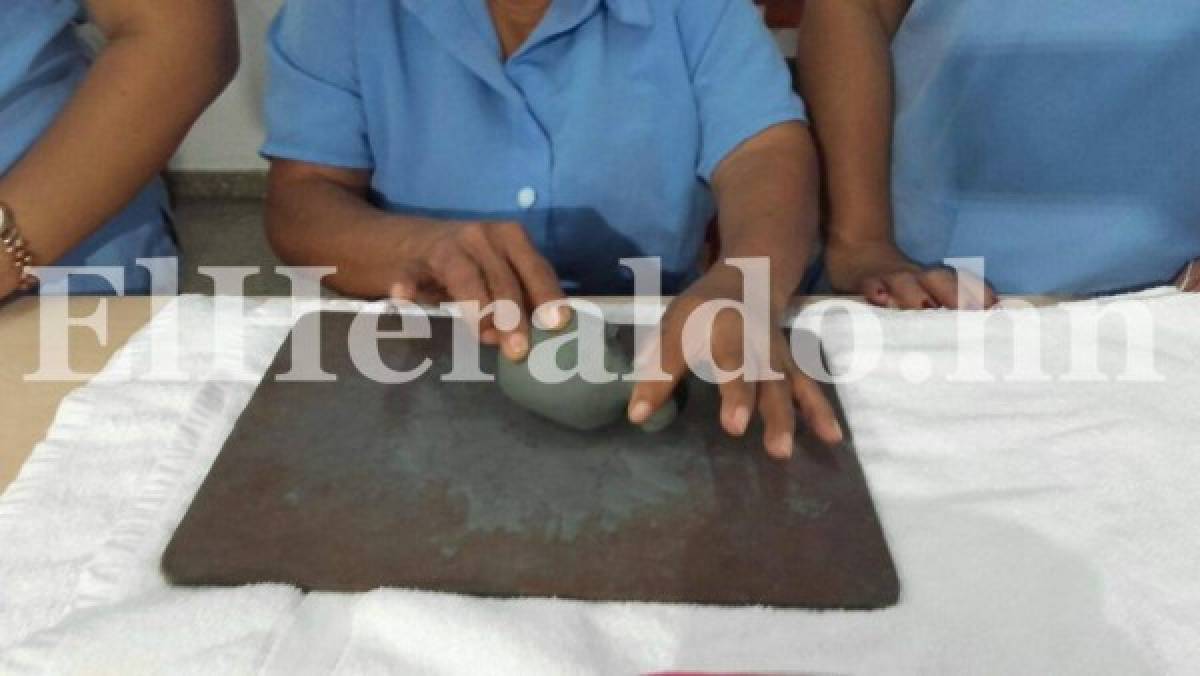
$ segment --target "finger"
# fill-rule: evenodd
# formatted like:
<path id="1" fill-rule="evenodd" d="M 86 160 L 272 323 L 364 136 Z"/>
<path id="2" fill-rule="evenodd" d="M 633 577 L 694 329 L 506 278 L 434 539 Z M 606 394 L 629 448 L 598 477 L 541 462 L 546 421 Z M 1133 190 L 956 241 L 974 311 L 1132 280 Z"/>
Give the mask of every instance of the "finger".
<path id="1" fill-rule="evenodd" d="M 918 281 L 914 273 L 905 272 L 892 275 L 885 278 L 889 293 L 895 300 L 896 306 L 902 309 L 932 309 L 938 306 L 932 297 L 926 292 Z"/>
<path id="2" fill-rule="evenodd" d="M 888 307 L 893 300 L 889 294 L 887 286 L 881 277 L 872 277 L 865 280 L 861 286 L 861 292 L 868 303 L 880 307 Z"/>
<path id="3" fill-rule="evenodd" d="M 753 410 L 756 396 L 754 384 L 746 381 L 743 375 L 718 384 L 722 402 L 720 416 L 721 425 L 729 435 L 740 437 L 746 433 Z M 725 373 L 735 373 L 744 368 L 744 348 L 741 338 L 741 331 L 726 331 L 721 338 L 707 337 L 712 348 L 712 360 L 715 367 Z"/>
<path id="4" fill-rule="evenodd" d="M 628 411 L 628 418 L 635 424 L 642 424 L 648 420 L 669 400 L 678 384 L 687 370 L 686 360 L 684 356 L 679 332 L 674 329 L 674 322 L 669 323 L 664 322 L 663 328 L 651 340 L 646 353 L 638 356 L 637 370 L 634 375 L 638 378 L 631 395 Z M 649 380 L 637 375 L 644 370 L 642 366 L 647 363 L 652 364 L 658 362 L 667 379 Z"/>
<path id="5" fill-rule="evenodd" d="M 985 280 L 984 284 L 985 304 L 985 309 L 990 309 L 999 304 L 1000 300 L 998 295 L 991 286 Z"/>
<path id="6" fill-rule="evenodd" d="M 510 223 L 498 226 L 499 247 L 517 274 L 529 300 L 530 307 L 539 312 L 539 322 L 543 327 L 551 330 L 563 328 L 571 321 L 571 309 L 564 304 L 542 311 L 544 305 L 565 299 L 559 280 L 552 266 L 536 248 L 520 224 Z"/>
<path id="7" fill-rule="evenodd" d="M 490 305 L 492 301 L 482 272 L 476 262 L 464 253 L 448 256 L 434 272 L 435 275 L 453 302 L 466 303 L 478 303 L 481 308 Z M 482 340 L 489 332 L 494 330 L 489 318 L 485 317 L 473 329 Z"/>
<path id="8" fill-rule="evenodd" d="M 523 360 L 528 355 L 530 343 L 528 315 L 523 305 L 525 296 L 517 276 L 504 258 L 494 249 L 490 240 L 484 235 L 475 235 L 464 236 L 463 243 L 466 250 L 482 271 L 492 299 L 497 305 L 496 312 L 500 311 L 499 305 L 510 303 L 517 308 L 516 324 L 509 328 L 500 328 L 493 315 L 492 324 L 502 350 L 507 358 L 514 361 Z M 501 322 L 507 327 L 507 323 Z"/>
<path id="9" fill-rule="evenodd" d="M 977 311 L 993 307 L 999 300 L 984 279 L 964 271 L 958 273 L 962 296 L 960 306 L 964 309 Z"/>
<path id="10" fill-rule="evenodd" d="M 818 384 L 796 368 L 790 373 L 791 393 L 805 423 L 815 436 L 826 444 L 835 445 L 843 441 L 844 433 L 831 404 Z"/>
<path id="11" fill-rule="evenodd" d="M 389 299 L 398 302 L 404 302 L 427 306 L 435 306 L 447 299 L 446 293 L 432 280 L 428 267 L 420 264 L 408 264 L 400 266 L 394 273 L 392 285 L 389 294 Z"/>
<path id="12" fill-rule="evenodd" d="M 740 437 L 745 434 L 749 426 L 756 396 L 756 390 L 755 385 L 741 378 L 737 378 L 718 385 L 721 397 L 721 405 L 720 420 L 722 428 L 731 436 Z"/>
<path id="13" fill-rule="evenodd" d="M 960 304 L 959 293 L 959 278 L 955 271 L 945 268 L 933 268 L 920 273 L 919 282 L 922 288 L 939 306 L 951 309 L 958 309 L 965 306 L 971 307 L 971 300 L 967 297 Z M 981 307 L 982 297 L 977 302 Z"/>
<path id="14" fill-rule="evenodd" d="M 795 407 L 787 383 L 783 381 L 773 381 L 760 384 L 759 401 L 759 411 L 764 423 L 764 445 L 768 454 L 775 458 L 786 459 L 792 456 L 794 448 L 795 422 Z"/>
<path id="15" fill-rule="evenodd" d="M 408 264 L 401 266 L 394 271 L 389 296 L 390 300 L 414 303 L 418 303 L 422 282 L 422 274 L 416 265 Z"/>

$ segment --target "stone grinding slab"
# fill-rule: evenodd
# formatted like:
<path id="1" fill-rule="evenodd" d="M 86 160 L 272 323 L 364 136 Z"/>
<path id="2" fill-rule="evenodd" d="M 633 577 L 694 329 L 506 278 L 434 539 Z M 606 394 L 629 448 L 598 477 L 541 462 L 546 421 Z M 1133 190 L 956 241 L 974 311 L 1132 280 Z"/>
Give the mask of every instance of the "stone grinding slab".
<path id="1" fill-rule="evenodd" d="M 559 597 L 576 599 L 871 610 L 896 603 L 900 584 L 859 463 L 850 441 L 833 450 L 802 436 L 794 460 L 784 463 L 765 457 L 757 427 L 739 441 L 725 436 L 718 427 L 719 398 L 715 387 L 694 381 L 679 420 L 669 430 L 651 435 L 624 423 L 592 434 L 562 428 L 516 406 L 492 383 L 441 382 L 440 375 L 450 371 L 451 319 L 433 319 L 431 340 L 386 339 L 379 341 L 383 362 L 395 369 L 413 368 L 429 356 L 434 365 L 419 381 L 404 385 L 381 385 L 358 373 L 346 348 L 352 314 L 323 312 L 300 319 L 321 322 L 323 369 L 338 376 L 337 382 L 278 382 L 274 376 L 291 370 L 290 336 L 236 426 L 164 554 L 163 569 L 170 582 L 183 586 L 231 586 L 263 582 L 288 583 L 308 590 L 357 592 L 386 586 L 496 597 Z M 400 330 L 403 319 L 385 315 L 380 330 Z M 495 351 L 484 347 L 484 371 L 494 370 Z"/>

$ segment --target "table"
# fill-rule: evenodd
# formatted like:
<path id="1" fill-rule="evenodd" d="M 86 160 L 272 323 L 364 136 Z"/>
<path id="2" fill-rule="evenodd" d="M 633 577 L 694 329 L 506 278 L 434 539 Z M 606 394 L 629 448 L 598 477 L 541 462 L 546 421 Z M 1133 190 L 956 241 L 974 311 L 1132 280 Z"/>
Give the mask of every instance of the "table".
<path id="1" fill-rule="evenodd" d="M 37 443 L 43 439 L 62 400 L 83 382 L 26 382 L 25 376 L 37 370 L 40 350 L 39 300 L 35 298 L 24 298 L 0 307 L 0 341 L 4 354 L 0 362 L 0 405 L 3 409 L 0 427 L 0 494 L 11 483 Z M 94 333 L 86 329 L 73 329 L 69 332 L 71 367 L 79 372 L 98 373 L 117 350 L 126 343 L 129 337 L 148 322 L 152 314 L 152 301 L 146 298 L 107 298 L 108 342 L 101 346 Z M 71 298 L 68 303 L 71 316 L 88 316 L 97 309 L 97 298 Z"/>
<path id="2" fill-rule="evenodd" d="M 0 398 L 3 414 L 0 421 L 0 494 L 12 482 L 37 443 L 43 439 L 62 400 L 83 383 L 43 382 L 27 382 L 24 376 L 37 371 L 40 341 L 39 299 L 24 298 L 0 307 L 0 342 L 5 356 L 0 361 Z M 106 298 L 108 341 L 101 345 L 95 334 L 86 328 L 72 328 L 69 334 L 71 366 L 76 372 L 98 373 L 115 352 L 126 343 L 130 336 L 147 323 L 153 315 L 154 302 L 146 297 Z M 98 298 L 78 297 L 67 300 L 70 315 L 74 317 L 88 316 L 97 309 Z M 1051 305 L 1059 299 L 1039 297 L 1023 299 L 1036 305 Z M 797 299 L 797 307 L 827 299 L 821 296 Z M 602 305 L 615 299 L 592 299 Z"/>

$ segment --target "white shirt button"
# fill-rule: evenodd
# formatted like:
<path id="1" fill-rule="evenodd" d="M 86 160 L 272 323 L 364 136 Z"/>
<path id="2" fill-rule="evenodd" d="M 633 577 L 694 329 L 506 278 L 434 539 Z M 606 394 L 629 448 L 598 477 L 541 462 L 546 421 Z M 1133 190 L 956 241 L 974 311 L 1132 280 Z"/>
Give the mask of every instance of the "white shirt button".
<path id="1" fill-rule="evenodd" d="M 538 195 L 536 190 L 532 187 L 525 187 L 517 192 L 517 203 L 520 208 L 525 209 L 530 209 L 537 203 Z"/>

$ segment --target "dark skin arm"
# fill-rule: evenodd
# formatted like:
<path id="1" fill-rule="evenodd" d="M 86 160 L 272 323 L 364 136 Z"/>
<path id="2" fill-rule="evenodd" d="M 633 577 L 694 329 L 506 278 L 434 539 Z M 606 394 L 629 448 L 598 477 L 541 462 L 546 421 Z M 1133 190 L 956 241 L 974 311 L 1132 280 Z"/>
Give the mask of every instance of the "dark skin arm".
<path id="1" fill-rule="evenodd" d="M 889 46 L 913 0 L 809 0 L 806 5 L 800 44 L 801 76 L 821 149 L 830 203 L 826 260 L 832 284 L 837 291 L 861 293 L 873 304 L 910 309 L 941 307 L 949 308 L 990 306 L 997 300 L 992 292 L 976 282 L 979 291 L 968 298 L 958 299 L 958 279 L 953 271 L 941 268 L 924 270 L 906 257 L 895 244 L 891 195 L 891 155 L 894 108 L 893 63 Z"/>
<path id="2" fill-rule="evenodd" d="M 520 224 L 436 220 L 389 213 L 370 204 L 367 198 L 371 175 L 368 171 L 345 169 L 277 159 L 271 165 L 266 215 L 267 233 L 277 254 L 291 265 L 337 267 L 337 272 L 325 280 L 329 287 L 345 295 L 367 298 L 392 298 L 426 303 L 477 302 L 484 308 L 496 301 L 511 301 L 521 308 L 519 324 L 511 331 L 497 331 L 489 317 L 478 330 L 484 343 L 498 343 L 509 359 L 522 360 L 528 352 L 530 311 L 565 297 L 552 267 L 537 251 Z M 569 316 L 543 317 L 544 324 L 553 327 L 567 323 Z"/>
<path id="3" fill-rule="evenodd" d="M 37 264 L 52 264 L 119 212 L 164 167 L 196 119 L 232 79 L 238 65 L 236 18 L 232 0 L 88 0 L 87 7 L 93 20 L 108 40 L 74 97 L 35 146 L 0 180 L 0 201 L 10 205 Z M 14 290 L 20 280 L 8 264 L 0 266 L 0 298 Z"/>
<path id="4" fill-rule="evenodd" d="M 519 224 L 433 220 L 389 213 L 372 206 L 367 199 L 371 173 L 276 159 L 271 166 L 266 229 L 278 255 L 292 265 L 337 267 L 337 273 L 326 279 L 331 288 L 351 296 L 374 298 L 391 297 L 427 303 L 511 300 L 521 308 L 522 323 L 513 331 L 501 332 L 486 323 L 479 329 L 484 342 L 498 342 L 508 357 L 519 360 L 527 354 L 530 311 L 564 297 L 553 269 L 536 250 Z M 743 145 L 720 165 L 714 184 L 723 221 L 724 257 L 772 257 L 772 310 L 776 320 L 802 279 L 816 233 L 816 161 L 807 129 L 798 123 L 776 127 Z M 767 444 L 772 453 L 783 458 L 791 453 L 795 426 L 793 401 L 798 402 L 806 420 L 821 437 L 833 443 L 842 437 L 830 408 L 818 388 L 792 365 L 781 331 L 775 331 L 767 359 L 788 376 L 785 381 L 758 388 L 742 381 L 721 386 L 725 403 L 721 424 L 733 434 L 743 434 L 755 407 L 767 418 Z M 640 385 L 629 410 L 635 420 L 647 417 L 666 400 L 684 372 L 681 325 L 688 311 L 707 299 L 741 299 L 741 276 L 735 269 L 719 264 L 673 304 L 664 325 L 664 367 L 674 378 L 671 382 Z M 713 333 L 713 353 L 721 357 L 723 367 L 741 361 L 742 323 L 722 315 Z M 569 317 L 542 318 L 547 325 L 564 325 Z M 651 407 L 648 412 L 638 407 L 640 401 Z"/>
<path id="5" fill-rule="evenodd" d="M 721 261 L 672 303 L 662 323 L 661 364 L 670 381 L 645 381 L 638 384 L 631 399 L 630 418 L 639 424 L 665 403 L 688 369 L 684 356 L 703 346 L 690 344 L 683 325 L 694 310 L 708 300 L 743 300 L 742 272 L 723 261 L 738 258 L 766 258 L 770 263 L 770 345 L 760 346 L 758 354 L 745 354 L 743 321 L 733 312 L 717 314 L 711 334 L 698 339 L 708 344 L 715 367 L 732 372 L 747 362 L 767 366 L 785 378 L 758 382 L 738 378 L 720 385 L 722 401 L 721 425 L 732 436 L 743 436 L 755 411 L 764 421 L 764 446 L 771 456 L 784 459 L 793 455 L 797 407 L 808 427 L 824 442 L 836 445 L 844 436 L 831 407 L 818 386 L 795 365 L 779 321 L 804 277 L 817 235 L 817 200 L 818 170 L 815 150 L 807 127 L 795 122 L 770 128 L 737 148 L 719 166 L 712 182 L 718 207 L 722 241 Z"/>

